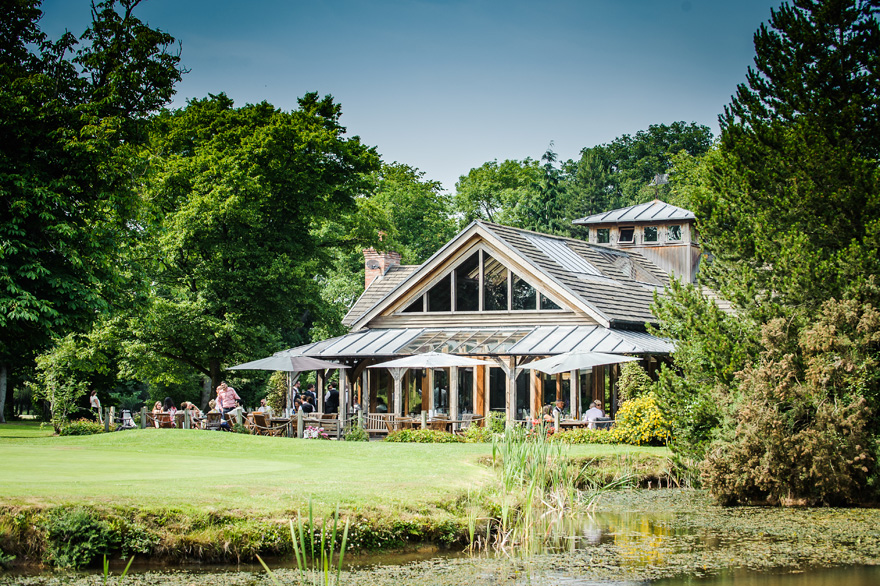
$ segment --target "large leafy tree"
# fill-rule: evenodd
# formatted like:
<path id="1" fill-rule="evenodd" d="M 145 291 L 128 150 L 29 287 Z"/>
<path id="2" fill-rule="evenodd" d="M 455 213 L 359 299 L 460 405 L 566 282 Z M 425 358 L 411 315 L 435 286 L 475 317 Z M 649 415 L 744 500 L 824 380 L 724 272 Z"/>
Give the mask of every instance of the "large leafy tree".
<path id="1" fill-rule="evenodd" d="M 755 36 L 756 62 L 721 118 L 722 133 L 719 147 L 687 171 L 689 179 L 680 186 L 685 203 L 696 212 L 702 243 L 711 261 L 702 265 L 700 279 L 734 302 L 735 320 L 723 318 L 705 302 L 686 304 L 699 293 L 675 294 L 659 304 L 664 331 L 687 330 L 682 336 L 688 348 L 723 348 L 719 365 L 703 359 L 695 365 L 689 352 L 675 358 L 682 374 L 708 369 L 708 384 L 699 389 L 707 409 L 696 418 L 688 387 L 699 381 L 684 383 L 670 372 L 664 378 L 664 396 L 680 426 L 692 430 L 690 445 L 704 447 L 714 438 L 702 470 L 709 488 L 727 503 L 767 499 L 774 502 L 840 502 L 865 498 L 875 470 L 880 383 L 874 372 L 880 356 L 875 308 L 880 300 L 880 172 L 877 165 L 880 32 L 876 18 L 879 2 L 854 0 L 796 1 L 771 12 L 770 26 L 762 26 Z M 755 472 L 731 483 L 727 472 L 747 467 Z M 732 380 L 723 378 L 721 368 L 740 370 Z M 796 466 L 778 466 L 780 461 L 797 462 Z M 713 422 L 701 429 L 694 421 Z"/>
<path id="2" fill-rule="evenodd" d="M 538 161 L 526 158 L 522 161 L 506 160 L 502 162 L 490 161 L 477 168 L 471 169 L 467 175 L 461 176 L 456 185 L 456 193 L 454 198 L 455 210 L 460 216 L 463 225 L 475 219 L 480 219 L 503 223 L 510 209 L 522 198 L 533 190 L 533 186 L 539 182 L 543 174 Z"/>
<path id="3" fill-rule="evenodd" d="M 580 159 L 572 172 L 572 186 L 576 194 L 570 198 L 566 216 L 575 219 L 600 212 L 645 202 L 655 198 L 666 199 L 670 193 L 666 184 L 652 185 L 655 176 L 669 173 L 672 168 L 673 157 L 683 151 L 695 157 L 707 152 L 714 141 L 710 128 L 695 123 L 675 122 L 669 125 L 661 124 L 653 125 L 632 135 L 622 135 L 609 143 L 582 149 Z"/>
<path id="4" fill-rule="evenodd" d="M 144 305 L 118 324 L 126 334 L 129 362 L 155 380 L 174 372 L 197 372 L 218 385 L 224 365 L 276 350 L 283 339 L 289 343 L 307 341 L 300 330 L 319 299 L 317 275 L 322 274 L 333 250 L 340 245 L 357 244 L 357 235 L 346 229 L 346 218 L 357 214 L 356 196 L 370 190 L 369 174 L 378 168 L 378 155 L 355 137 L 348 138 L 339 122 L 341 107 L 329 96 L 322 98 L 313 93 L 300 98 L 298 110 L 283 113 L 265 102 L 238 108 L 224 94 L 190 102 L 186 108 L 161 114 L 154 119 L 150 149 L 153 161 L 142 192 L 151 214 L 144 216 L 142 239 L 136 255 L 144 264 Z"/>
<path id="5" fill-rule="evenodd" d="M 92 7 L 93 23 L 79 39 L 68 33 L 53 42 L 38 28 L 41 15 L 38 0 L 14 0 L 0 4 L 0 244 L 0 408 L 4 398 L 6 365 L 24 362 L 56 336 L 87 327 L 112 301 L 119 285 L 118 261 L 135 208 L 133 155 L 144 140 L 147 116 L 169 101 L 182 73 L 171 35 L 146 26 L 132 14 L 140 0 L 105 0 Z"/>

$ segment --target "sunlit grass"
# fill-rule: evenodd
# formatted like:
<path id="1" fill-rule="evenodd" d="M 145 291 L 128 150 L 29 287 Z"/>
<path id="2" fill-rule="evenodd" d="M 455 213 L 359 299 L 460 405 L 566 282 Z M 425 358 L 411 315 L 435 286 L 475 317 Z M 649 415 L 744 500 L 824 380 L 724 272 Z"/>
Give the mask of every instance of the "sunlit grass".
<path id="1" fill-rule="evenodd" d="M 153 509 L 241 510 L 267 515 L 285 516 L 307 504 L 310 498 L 322 515 L 333 511 L 338 504 L 345 511 L 362 511 L 386 515 L 431 514 L 470 489 L 491 485 L 495 473 L 479 461 L 492 453 L 490 444 L 393 444 L 381 442 L 343 442 L 278 438 L 186 430 L 136 430 L 80 437 L 50 437 L 37 426 L 0 425 L 0 504 L 49 506 L 64 503 L 135 507 Z M 652 449 L 605 446 L 575 446 L 571 455 L 595 456 L 634 451 L 648 454 Z"/>

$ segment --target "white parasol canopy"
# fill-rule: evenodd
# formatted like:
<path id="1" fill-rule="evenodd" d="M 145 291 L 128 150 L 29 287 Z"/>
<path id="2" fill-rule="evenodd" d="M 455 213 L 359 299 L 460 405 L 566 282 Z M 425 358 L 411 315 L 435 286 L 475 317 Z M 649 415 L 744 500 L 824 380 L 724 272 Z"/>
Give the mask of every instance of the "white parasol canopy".
<path id="1" fill-rule="evenodd" d="M 292 372 L 312 371 L 334 369 L 346 369 L 350 366 L 302 355 L 297 355 L 277 354 L 269 357 L 229 367 L 229 370 L 266 370 Z"/>
<path id="2" fill-rule="evenodd" d="M 640 358 L 596 352 L 568 352 L 522 365 L 516 368 L 521 369 L 533 369 L 549 374 L 592 368 L 592 367 L 640 360 Z"/>
<path id="3" fill-rule="evenodd" d="M 465 367 L 481 365 L 494 365 L 493 362 L 486 361 L 458 355 L 434 352 L 428 352 L 422 354 L 410 356 L 373 365 L 368 366 L 368 368 L 432 368 Z"/>

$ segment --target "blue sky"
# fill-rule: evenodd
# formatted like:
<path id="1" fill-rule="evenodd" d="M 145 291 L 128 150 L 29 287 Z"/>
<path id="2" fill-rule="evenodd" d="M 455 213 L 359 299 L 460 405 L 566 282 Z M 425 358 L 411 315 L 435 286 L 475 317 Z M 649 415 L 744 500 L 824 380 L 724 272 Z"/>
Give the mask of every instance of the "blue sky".
<path id="1" fill-rule="evenodd" d="M 174 35 L 182 44 L 182 61 L 190 71 L 179 86 L 174 107 L 184 106 L 186 99 L 224 91 L 240 105 L 265 100 L 286 111 L 296 107 L 296 98 L 311 90 L 333 95 L 342 105 L 342 123 L 368 145 L 376 146 L 384 160 L 411 164 L 452 191 L 459 176 L 489 160 L 539 158 L 552 141 L 560 159 L 578 158 L 580 150 L 656 124 L 681 120 L 708 125 L 717 133 L 717 118 L 754 59 L 752 35 L 779 0 L 546 0 L 542 1 L 492 0 L 364 0 L 294 1 L 146 0 L 136 10 L 141 19 Z M 66 29 L 80 35 L 90 20 L 88 0 L 44 0 L 42 28 L 54 38 Z"/>

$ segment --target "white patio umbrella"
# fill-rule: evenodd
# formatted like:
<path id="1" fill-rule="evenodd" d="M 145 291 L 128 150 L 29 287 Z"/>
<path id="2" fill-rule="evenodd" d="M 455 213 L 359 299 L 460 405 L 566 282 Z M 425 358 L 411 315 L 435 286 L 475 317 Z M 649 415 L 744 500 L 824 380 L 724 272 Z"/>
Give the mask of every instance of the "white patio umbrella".
<path id="1" fill-rule="evenodd" d="M 596 352 L 568 352 L 522 365 L 516 368 L 521 369 L 533 369 L 550 374 L 590 368 L 596 366 L 641 360 L 640 358 Z"/>
<path id="2" fill-rule="evenodd" d="M 464 367 L 482 365 L 493 365 L 494 363 L 486 361 L 458 355 L 434 352 L 429 352 L 421 354 L 410 356 L 381 363 L 369 366 L 367 368 L 431 368 Z"/>
<path id="3" fill-rule="evenodd" d="M 293 355 L 277 354 L 272 356 L 265 358 L 229 367 L 230 370 L 266 370 L 292 372 L 296 372 L 345 368 L 351 368 L 346 365 L 302 355 Z"/>

